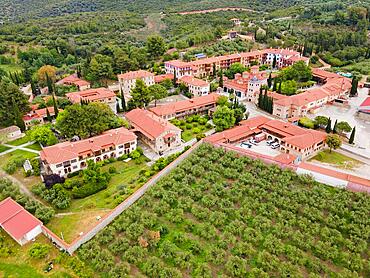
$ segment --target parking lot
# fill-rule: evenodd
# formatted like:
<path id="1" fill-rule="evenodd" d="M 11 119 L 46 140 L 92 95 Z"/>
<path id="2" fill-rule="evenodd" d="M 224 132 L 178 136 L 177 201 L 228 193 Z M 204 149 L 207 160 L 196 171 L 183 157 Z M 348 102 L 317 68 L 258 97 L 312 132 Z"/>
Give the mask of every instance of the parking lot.
<path id="1" fill-rule="evenodd" d="M 348 122 L 352 127 L 356 125 L 356 132 L 355 143 L 361 147 L 370 149 L 370 123 L 358 118 L 356 115 L 357 110 L 360 105 L 368 96 L 368 91 L 367 87 L 362 89 L 359 89 L 359 93 L 358 97 L 350 98 L 349 101 L 350 107 L 345 107 L 333 105 L 327 105 L 321 108 L 316 114 L 308 115 L 312 119 L 319 115 L 326 116 L 331 118 L 334 124 L 335 120 Z"/>
<path id="2" fill-rule="evenodd" d="M 265 140 L 260 142 L 256 145 L 252 145 L 251 149 L 241 143 L 236 144 L 236 146 L 252 151 L 258 153 L 269 156 L 274 157 L 280 154 L 279 148 L 275 149 L 273 149 L 269 146 L 267 144 Z"/>

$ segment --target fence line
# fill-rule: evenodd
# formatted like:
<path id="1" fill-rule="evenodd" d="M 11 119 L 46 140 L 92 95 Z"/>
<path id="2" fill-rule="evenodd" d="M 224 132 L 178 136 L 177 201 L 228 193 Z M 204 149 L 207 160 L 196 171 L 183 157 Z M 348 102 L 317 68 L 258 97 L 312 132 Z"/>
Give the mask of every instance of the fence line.
<path id="1" fill-rule="evenodd" d="M 100 231 L 108 225 L 119 215 L 133 204 L 145 194 L 145 192 L 161 179 L 162 177 L 166 175 L 176 167 L 196 149 L 203 143 L 200 141 L 180 156 L 161 171 L 154 176 L 134 193 L 117 206 L 114 210 L 103 216 L 99 223 L 86 233 L 80 237 L 76 239 L 70 244 L 67 243 L 61 239 L 47 228 L 43 226 L 43 233 L 56 244 L 61 248 L 67 252 L 72 255 L 80 246 L 88 241 L 96 235 Z"/>

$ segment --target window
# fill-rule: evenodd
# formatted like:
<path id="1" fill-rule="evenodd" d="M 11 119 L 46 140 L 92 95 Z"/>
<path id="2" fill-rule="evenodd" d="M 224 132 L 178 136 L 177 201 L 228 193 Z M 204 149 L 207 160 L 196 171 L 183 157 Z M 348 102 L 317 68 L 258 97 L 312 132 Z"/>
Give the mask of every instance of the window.
<path id="1" fill-rule="evenodd" d="M 56 166 L 57 168 L 62 167 L 62 163 L 58 164 Z"/>
<path id="2" fill-rule="evenodd" d="M 73 169 L 77 169 L 77 166 L 73 166 Z"/>
<path id="3" fill-rule="evenodd" d="M 77 161 L 78 160 L 75 159 L 71 160 L 71 163 L 76 163 Z"/>
<path id="4" fill-rule="evenodd" d="M 121 145 L 117 148 L 122 149 L 123 147 L 123 145 Z"/>

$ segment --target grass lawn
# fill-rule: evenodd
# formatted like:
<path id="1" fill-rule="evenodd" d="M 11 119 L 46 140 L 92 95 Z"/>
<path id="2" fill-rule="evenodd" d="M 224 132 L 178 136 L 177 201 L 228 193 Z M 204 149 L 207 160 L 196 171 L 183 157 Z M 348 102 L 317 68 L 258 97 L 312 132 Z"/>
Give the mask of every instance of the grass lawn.
<path id="1" fill-rule="evenodd" d="M 16 150 L 9 153 L 2 156 L 1 155 L 0 163 L 0 167 L 2 167 L 7 164 L 7 163 L 12 157 L 21 156 L 27 159 L 29 159 L 39 156 L 35 153 L 34 153 L 22 150 Z"/>
<path id="2" fill-rule="evenodd" d="M 9 147 L 2 145 L 0 145 L 0 153 L 1 153 L 10 149 Z"/>
<path id="3" fill-rule="evenodd" d="M 43 150 L 42 149 L 39 143 L 35 142 L 35 143 L 26 147 L 25 148 L 34 150 L 39 151 Z"/>
<path id="4" fill-rule="evenodd" d="M 330 152 L 329 150 L 324 150 L 319 153 L 310 160 L 315 160 L 324 163 L 331 164 L 336 167 L 341 168 L 352 169 L 357 167 L 362 164 L 360 161 L 354 159 L 347 156 L 334 151 Z"/>
<path id="5" fill-rule="evenodd" d="M 40 234 L 37 238 L 35 242 L 50 245 L 50 250 L 46 258 L 42 259 L 34 259 L 29 256 L 28 251 L 33 243 L 31 242 L 23 246 L 18 245 L 13 239 L 2 230 L 0 230 L 0 237 L 4 240 L 0 243 L 11 250 L 11 254 L 6 256 L 1 256 L 0 263 L 0 277 L 25 278 L 54 277 L 54 278 L 69 277 L 74 277 L 75 275 L 71 270 L 61 263 L 56 262 L 55 260 L 60 254 L 57 248 L 54 247 L 47 238 Z M 50 261 L 54 261 L 54 268 L 48 275 L 44 274 L 43 269 Z"/>
<path id="6" fill-rule="evenodd" d="M 13 64 L 9 64 L 5 65 L 1 64 L 0 67 L 2 69 L 7 72 L 11 72 L 11 73 L 15 72 L 19 72 L 23 70 L 23 68 L 21 66 Z"/>
<path id="7" fill-rule="evenodd" d="M 17 139 L 13 141 L 8 142 L 7 144 L 15 146 L 18 146 L 26 143 L 30 141 L 30 139 L 26 134 L 24 137 Z"/>
<path id="8" fill-rule="evenodd" d="M 68 242 L 70 242 L 79 236 L 79 232 L 86 232 L 95 225 L 97 221 L 96 216 L 103 216 L 143 185 L 136 180 L 136 179 L 140 178 L 140 171 L 150 169 L 145 163 L 137 164 L 133 161 L 126 162 L 116 161 L 116 162 L 103 166 L 101 170 L 106 171 L 111 167 L 116 167 L 117 173 L 113 174 L 107 189 L 101 191 L 95 194 L 82 199 L 73 199 L 71 205 L 68 209 L 58 212 L 62 214 L 52 219 L 47 226 L 60 237 L 62 231 L 64 239 Z M 80 177 L 74 177 L 71 179 L 77 179 Z"/>

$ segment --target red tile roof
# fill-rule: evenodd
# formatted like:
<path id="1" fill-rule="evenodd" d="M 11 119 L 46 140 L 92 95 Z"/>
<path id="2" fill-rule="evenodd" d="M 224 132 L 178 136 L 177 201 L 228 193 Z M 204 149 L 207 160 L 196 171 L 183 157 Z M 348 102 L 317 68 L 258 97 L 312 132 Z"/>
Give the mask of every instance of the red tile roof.
<path id="1" fill-rule="evenodd" d="M 46 110 L 48 110 L 51 116 L 53 116 L 55 115 L 54 111 L 54 107 L 46 107 L 48 108 L 37 109 L 30 112 L 26 114 L 23 118 L 24 121 L 29 121 L 34 119 L 38 119 L 47 117 L 47 113 Z M 58 109 L 59 112 L 63 111 L 62 109 Z"/>
<path id="2" fill-rule="evenodd" d="M 123 74 L 118 74 L 118 78 L 120 79 L 129 80 L 136 79 L 140 79 L 153 76 L 154 78 L 154 74 L 150 72 L 143 70 L 139 70 L 137 71 L 133 71 L 127 72 Z"/>
<path id="3" fill-rule="evenodd" d="M 90 85 L 90 83 L 89 82 L 84 80 L 77 77 L 77 74 L 73 74 L 71 75 L 66 77 L 62 79 L 57 82 L 56 83 L 56 84 L 61 85 L 67 84 L 69 85 L 84 86 Z"/>
<path id="4" fill-rule="evenodd" d="M 207 87 L 209 86 L 208 82 L 204 81 L 205 80 L 200 79 L 190 76 L 182 76 L 184 77 L 180 78 L 178 82 L 182 82 L 186 84 L 187 85 L 189 85 L 201 87 Z"/>
<path id="5" fill-rule="evenodd" d="M 15 239 L 19 240 L 35 228 L 43 223 L 27 211 L 20 205 L 11 198 L 9 197 L 1 202 L 0 203 L 0 226 L 10 235 Z"/>
<path id="6" fill-rule="evenodd" d="M 93 88 L 95 89 L 90 89 L 82 91 L 69 93 L 66 94 L 66 97 L 72 101 L 70 102 L 76 103 L 80 103 L 82 98 L 84 100 L 91 101 L 102 100 L 108 98 L 112 98 L 116 96 L 115 93 L 106 88 Z"/>
<path id="7" fill-rule="evenodd" d="M 287 122 L 285 122 L 278 120 L 272 120 L 266 117 L 262 116 L 258 116 L 253 118 L 239 122 L 241 126 L 232 128 L 232 129 L 217 133 L 206 138 L 205 140 L 212 143 L 224 142 L 231 141 L 231 142 L 238 141 L 237 139 L 256 134 L 260 133 L 264 129 L 268 131 L 273 132 L 280 135 L 283 139 L 286 142 L 301 149 L 307 148 L 321 142 L 325 140 L 326 134 L 322 132 L 302 128 Z"/>
<path id="8" fill-rule="evenodd" d="M 370 97 L 367 97 L 361 105 L 360 104 L 359 111 L 367 113 L 370 113 Z"/>
<path id="9" fill-rule="evenodd" d="M 291 154 L 282 153 L 274 157 L 274 159 L 275 161 L 280 163 L 289 165 L 290 164 L 294 162 L 296 158 L 297 157 Z"/>
<path id="10" fill-rule="evenodd" d="M 180 101 L 173 103 L 166 104 L 155 107 L 153 107 L 149 109 L 151 111 L 155 114 L 159 116 L 171 115 L 180 112 L 188 111 L 188 110 L 200 108 L 211 104 L 216 104 L 219 95 L 214 93 L 211 93 L 211 94 L 204 96 L 197 97 L 187 100 Z"/>
<path id="11" fill-rule="evenodd" d="M 46 161 L 50 164 L 55 164 L 74 159 L 83 154 L 94 153 L 92 152 L 97 151 L 107 147 L 108 146 L 116 146 L 136 140 L 136 135 L 125 128 L 121 127 L 116 129 L 109 130 L 105 132 L 101 135 L 86 139 L 75 142 L 66 142 L 55 145 L 54 146 L 46 147 L 40 152 L 40 156 L 42 160 Z"/>
<path id="12" fill-rule="evenodd" d="M 147 110 L 137 108 L 132 110 L 125 114 L 125 117 L 135 129 L 142 133 L 147 137 L 153 139 L 157 138 L 165 132 L 168 131 L 172 132 L 176 131 L 180 131 L 180 129 L 169 122 L 159 117 L 153 113 Z"/>
<path id="13" fill-rule="evenodd" d="M 170 79 L 172 81 L 174 79 L 174 75 L 172 74 L 161 74 L 163 75 L 158 75 L 154 76 L 154 79 L 155 83 L 160 83 L 167 79 Z"/>

